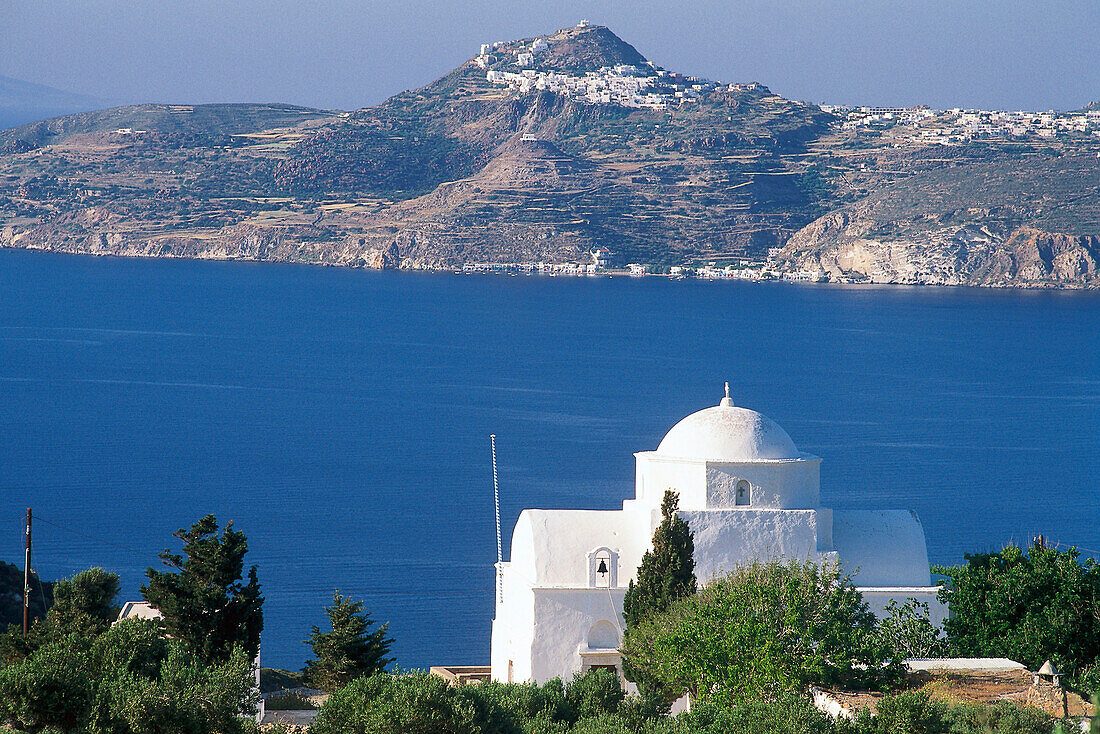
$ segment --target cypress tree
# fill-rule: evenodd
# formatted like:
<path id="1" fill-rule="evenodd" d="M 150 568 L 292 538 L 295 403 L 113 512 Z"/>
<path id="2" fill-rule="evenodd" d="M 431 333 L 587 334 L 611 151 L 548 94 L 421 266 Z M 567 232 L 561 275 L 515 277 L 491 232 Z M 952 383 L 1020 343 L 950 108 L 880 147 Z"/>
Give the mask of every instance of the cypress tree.
<path id="1" fill-rule="evenodd" d="M 323 633 L 317 626 L 313 626 L 311 635 L 306 641 L 312 648 L 316 659 L 308 661 L 303 671 L 304 679 L 309 685 L 328 691 L 340 689 L 356 678 L 382 672 L 394 659 L 387 657 L 393 640 L 385 636 L 389 624 L 383 624 L 371 631 L 374 622 L 368 613 L 363 613 L 363 601 L 354 601 L 334 591 L 332 606 L 325 608 L 333 631 Z"/>
<path id="2" fill-rule="evenodd" d="M 694 549 L 693 534 L 685 521 L 675 516 L 678 505 L 678 494 L 667 489 L 661 502 L 662 521 L 653 535 L 653 548 L 645 553 L 637 574 L 637 584 L 633 580 L 629 583 L 624 602 L 624 615 L 627 628 L 633 627 L 655 612 L 664 611 L 675 600 L 695 593 L 697 584 L 694 572 L 693 553 Z"/>
<path id="3" fill-rule="evenodd" d="M 184 543 L 183 554 L 173 554 L 166 550 L 160 554 L 163 564 L 174 570 L 162 572 L 147 568 L 148 583 L 141 588 L 142 596 L 161 612 L 163 626 L 167 633 L 185 643 L 206 662 L 223 662 L 228 661 L 235 646 L 242 647 L 251 660 L 258 652 L 263 621 L 262 610 L 263 601 L 254 565 L 249 571 L 247 583 L 241 583 L 248 543 L 244 533 L 234 530 L 230 521 L 219 537 L 217 519 L 209 514 L 186 530 L 178 530 L 173 536 Z"/>

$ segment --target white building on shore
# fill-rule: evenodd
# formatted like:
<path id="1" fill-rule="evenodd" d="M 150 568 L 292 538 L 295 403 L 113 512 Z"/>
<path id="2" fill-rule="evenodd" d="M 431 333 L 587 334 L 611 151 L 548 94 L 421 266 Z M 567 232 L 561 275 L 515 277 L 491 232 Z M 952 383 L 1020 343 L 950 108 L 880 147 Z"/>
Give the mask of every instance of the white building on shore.
<path id="1" fill-rule="evenodd" d="M 499 565 L 500 583 L 491 640 L 491 677 L 501 681 L 546 681 L 600 667 L 622 669 L 618 649 L 622 638 L 624 594 L 661 519 L 660 504 L 667 488 L 679 492 L 679 514 L 694 532 L 696 576 L 701 584 L 748 561 L 786 558 L 838 562 L 843 573 L 850 574 L 874 612 L 880 615 L 891 599 L 902 603 L 911 598 L 929 604 L 933 622 L 940 625 L 947 610 L 936 599 L 937 588 L 931 582 L 924 533 L 916 514 L 908 510 L 834 511 L 820 505 L 820 458 L 800 451 L 777 423 L 757 412 L 734 406 L 727 393 L 719 405 L 691 414 L 673 426 L 655 450 L 636 453 L 635 499 L 625 500 L 620 511 L 558 510 L 523 510 L 513 531 L 510 560 Z"/>

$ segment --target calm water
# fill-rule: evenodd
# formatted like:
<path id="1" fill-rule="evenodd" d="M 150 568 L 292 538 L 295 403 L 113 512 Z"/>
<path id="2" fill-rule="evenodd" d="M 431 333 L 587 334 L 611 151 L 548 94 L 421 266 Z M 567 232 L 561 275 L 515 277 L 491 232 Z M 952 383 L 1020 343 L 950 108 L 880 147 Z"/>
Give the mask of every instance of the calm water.
<path id="1" fill-rule="evenodd" d="M 309 650 L 301 643 L 336 589 L 365 600 L 377 619 L 389 621 L 402 667 L 488 662 L 495 550 L 488 434 L 497 433 L 505 538 L 523 507 L 617 508 L 633 492 L 633 451 L 653 449 L 670 426 L 687 413 L 715 404 L 727 379 L 736 402 L 768 414 L 786 428 L 800 448 L 823 456 L 822 499 L 832 507 L 908 507 L 920 512 L 933 562 L 960 562 L 964 552 L 992 549 L 1042 533 L 1060 544 L 1100 550 L 1100 294 L 821 286 L 626 279 L 551 279 L 385 273 L 255 264 L 97 259 L 0 250 L 0 559 L 21 562 L 22 515 L 29 504 L 43 520 L 36 527 L 36 568 L 51 579 L 97 564 L 121 573 L 129 599 L 173 531 L 210 512 L 245 531 L 267 595 L 264 664 L 298 668 Z"/>

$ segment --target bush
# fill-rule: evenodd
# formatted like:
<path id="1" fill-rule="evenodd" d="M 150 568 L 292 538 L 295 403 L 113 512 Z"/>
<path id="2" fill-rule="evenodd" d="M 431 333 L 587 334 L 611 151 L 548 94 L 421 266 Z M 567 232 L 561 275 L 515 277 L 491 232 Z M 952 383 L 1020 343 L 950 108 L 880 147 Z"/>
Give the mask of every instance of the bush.
<path id="1" fill-rule="evenodd" d="M 695 595 L 674 602 L 666 612 L 655 614 L 630 631 L 621 653 L 634 671 L 670 696 L 689 691 L 697 701 L 714 698 L 730 704 L 750 699 L 773 699 L 786 691 L 801 691 L 813 683 L 886 685 L 900 678 L 900 665 L 875 637 L 875 620 L 858 591 L 833 566 L 794 561 L 750 564 L 708 585 Z"/>
<path id="2" fill-rule="evenodd" d="M 886 608 L 886 616 L 878 622 L 876 632 L 880 645 L 901 659 L 942 657 L 947 654 L 947 644 L 940 631 L 930 621 L 927 604 L 911 599 L 899 606 L 896 601 L 891 600 Z"/>
<path id="3" fill-rule="evenodd" d="M 599 716 L 618 712 L 623 703 L 625 696 L 617 674 L 605 669 L 598 669 L 575 677 L 573 681 L 566 685 L 564 691 L 564 699 L 568 717 L 572 723 L 582 718 Z"/>
<path id="4" fill-rule="evenodd" d="M 979 704 L 973 703 L 952 705 L 932 699 L 928 691 L 920 690 L 883 697 L 879 702 L 876 713 L 873 717 L 863 710 L 855 721 L 855 734 L 1051 734 L 1055 721 L 1041 710 L 1029 706 L 1020 706 L 1008 701 L 998 701 L 991 704 Z"/>
<path id="5" fill-rule="evenodd" d="M 475 707 L 458 692 L 462 689 L 453 687 L 439 677 L 422 672 L 403 675 L 380 674 L 355 680 L 342 689 L 331 694 L 311 727 L 312 734 L 478 734 L 482 730 L 477 724 Z"/>
<path id="6" fill-rule="evenodd" d="M 46 615 L 45 626 L 48 633 L 62 636 L 72 633 L 78 633 L 87 636 L 97 635 L 107 630 L 117 618 L 119 609 L 115 602 L 120 588 L 118 575 L 99 568 L 91 568 L 56 583 L 54 587 L 54 604 Z"/>
<path id="7" fill-rule="evenodd" d="M 1055 721 L 1048 715 L 1033 706 L 1020 706 L 1008 701 L 998 701 L 992 704 L 969 704 L 952 707 L 947 716 L 952 721 L 951 734 L 1051 734 Z"/>
<path id="8" fill-rule="evenodd" d="M 950 604 L 952 615 L 945 623 L 951 654 L 959 656 L 1003 656 L 1020 662 L 1035 671 L 1048 657 L 1073 681 L 1100 658 L 1100 566 L 1090 559 L 1084 564 L 1079 563 L 1077 550 L 1061 551 L 1034 547 L 1027 553 L 1015 546 L 1010 546 L 998 553 L 966 555 L 966 566 L 932 568 L 934 572 L 946 576 L 939 598 Z"/>
<path id="9" fill-rule="evenodd" d="M 718 704 L 702 704 L 689 713 L 679 717 L 687 727 L 684 734 L 726 734 L 732 732 L 741 732 L 757 734 L 837 734 L 837 724 L 830 717 L 819 710 L 803 695 L 785 693 L 772 700 L 748 700 L 733 706 Z"/>
<path id="10" fill-rule="evenodd" d="M 265 699 L 265 710 L 283 710 L 287 711 L 308 710 L 314 710 L 317 708 L 311 699 L 299 692 L 293 691 L 288 691 L 269 697 Z"/>
<path id="11" fill-rule="evenodd" d="M 23 662 L 0 669 L 0 720 L 25 731 L 39 731 L 51 727 L 66 731 L 77 731 L 87 721 L 94 695 L 90 672 L 91 668 L 90 656 L 85 645 L 68 645 L 59 642 L 42 646 Z"/>
<path id="12" fill-rule="evenodd" d="M 928 691 L 914 691 L 884 697 L 878 703 L 876 714 L 872 717 L 867 710 L 861 711 L 856 720 L 857 731 L 861 734 L 947 734 L 950 730 L 950 721 L 945 704 L 932 700 Z"/>
<path id="13" fill-rule="evenodd" d="M 465 734 L 544 734 L 573 731 L 584 720 L 582 731 L 590 731 L 598 720 L 631 731 L 647 731 L 646 727 L 657 719 L 638 714 L 640 710 L 627 702 L 617 676 L 610 671 L 596 670 L 576 677 L 568 685 L 555 678 L 542 685 L 531 683 L 507 684 L 491 681 L 455 687 L 437 677 L 421 672 L 404 675 L 378 674 L 369 678 L 360 678 L 330 696 L 310 730 L 315 734 L 338 734 L 410 732 Z"/>
<path id="14" fill-rule="evenodd" d="M 0 720 L 24 731 L 37 732 L 51 728 L 88 734 L 157 734 L 164 732 L 184 734 L 235 734 L 251 729 L 251 722 L 243 717 L 255 712 L 250 659 L 238 648 L 226 663 L 206 665 L 178 640 L 165 640 L 155 624 L 147 621 L 126 620 L 93 639 L 74 634 L 65 639 L 46 642 L 20 662 L 0 669 Z"/>
<path id="15" fill-rule="evenodd" d="M 1100 695 L 1100 661 L 1095 661 L 1083 669 L 1073 682 L 1078 691 L 1086 696 Z"/>

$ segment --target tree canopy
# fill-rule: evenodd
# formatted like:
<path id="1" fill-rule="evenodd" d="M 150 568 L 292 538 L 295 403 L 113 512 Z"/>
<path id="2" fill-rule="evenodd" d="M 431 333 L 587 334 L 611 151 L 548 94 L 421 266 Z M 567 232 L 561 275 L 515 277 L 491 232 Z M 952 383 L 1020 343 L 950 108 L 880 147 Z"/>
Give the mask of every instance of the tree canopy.
<path id="1" fill-rule="evenodd" d="M 900 675 L 900 665 L 880 643 L 875 633 L 875 618 L 856 589 L 832 566 L 793 561 L 751 564 L 707 585 L 696 594 L 676 601 L 664 612 L 654 614 L 632 628 L 621 651 L 626 662 L 646 680 L 653 681 L 671 695 L 688 692 L 696 699 L 732 702 L 775 697 L 787 691 L 800 691 L 811 683 L 831 684 L 854 683 L 877 685 Z"/>
<path id="2" fill-rule="evenodd" d="M 93 636 L 106 631 L 117 618 L 119 610 L 116 601 L 120 588 L 119 576 L 98 567 L 82 571 L 69 578 L 56 582 L 54 589 L 54 603 L 47 614 L 45 622 L 51 633 L 62 635 L 76 633 Z"/>
<path id="3" fill-rule="evenodd" d="M 965 566 L 933 567 L 933 572 L 946 576 L 938 597 L 949 604 L 952 614 L 945 624 L 951 654 L 959 656 L 1002 656 L 1018 661 L 1035 670 L 1050 658 L 1062 671 L 1072 677 L 1095 673 L 1100 650 L 1100 566 L 1091 559 L 1081 565 L 1077 550 L 1062 551 L 1036 546 L 1025 553 L 1020 547 L 1010 546 L 997 553 L 967 554 Z"/>
<path id="4" fill-rule="evenodd" d="M 25 732 L 79 732 L 83 734 L 153 734 L 167 731 L 182 734 L 242 734 L 252 728 L 244 717 L 255 711 L 255 694 L 252 688 L 251 662 L 240 648 L 223 663 L 205 662 L 179 640 L 167 639 L 155 623 L 141 620 L 126 620 L 92 637 L 77 633 L 45 640 L 24 659 L 0 668 L 0 722 Z"/>
<path id="5" fill-rule="evenodd" d="M 235 646 L 241 646 L 252 659 L 258 652 L 263 621 L 262 612 L 263 601 L 254 565 L 249 571 L 247 584 L 241 582 L 248 542 L 244 533 L 234 530 L 232 522 L 227 523 L 221 534 L 215 516 L 207 515 L 187 529 L 179 529 L 173 536 L 184 543 L 181 555 L 164 550 L 159 556 L 170 571 L 147 570 L 148 583 L 141 589 L 144 598 L 161 612 L 163 626 L 168 633 L 190 645 L 204 660 L 227 661 Z"/>
<path id="6" fill-rule="evenodd" d="M 381 672 L 394 661 L 388 654 L 393 640 L 386 636 L 388 623 L 371 630 L 375 623 L 369 614 L 363 612 L 363 603 L 334 592 L 332 605 L 326 608 L 331 628 L 330 632 L 322 632 L 319 627 L 313 626 L 311 636 L 305 641 L 311 646 L 315 658 L 308 661 L 303 669 L 304 679 L 311 686 L 330 691 L 340 688 L 356 678 Z"/>

